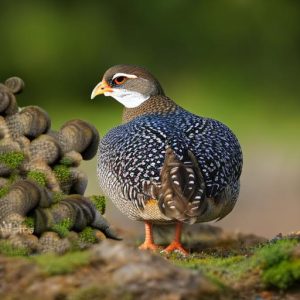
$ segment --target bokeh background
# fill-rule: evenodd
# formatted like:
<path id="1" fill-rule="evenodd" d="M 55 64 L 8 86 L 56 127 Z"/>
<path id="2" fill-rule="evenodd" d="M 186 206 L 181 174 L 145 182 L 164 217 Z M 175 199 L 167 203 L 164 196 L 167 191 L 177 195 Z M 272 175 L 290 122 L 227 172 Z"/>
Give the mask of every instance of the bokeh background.
<path id="1" fill-rule="evenodd" d="M 221 0 L 193 1 L 189 0 L 139 1 L 49 1 L 2 1 L 0 12 L 0 81 L 14 75 L 22 77 L 27 85 L 24 93 L 18 97 L 20 105 L 40 105 L 50 113 L 54 128 L 58 128 L 65 120 L 76 118 L 85 119 L 95 124 L 102 136 L 111 128 L 120 123 L 122 106 L 111 98 L 98 97 L 93 102 L 89 98 L 93 87 L 99 82 L 104 71 L 113 64 L 124 63 L 141 65 L 151 70 L 161 82 L 167 94 L 183 107 L 200 115 L 216 118 L 231 127 L 241 142 L 244 154 L 244 166 L 240 199 L 233 212 L 217 224 L 224 228 L 268 236 L 300 229 L 300 140 L 300 0 Z M 142 225 L 125 218 L 109 203 L 107 215 L 110 220 L 128 230 L 141 230 Z M 96 177 L 96 163 L 95 159 L 82 165 L 89 175 L 88 195 L 99 193 Z"/>

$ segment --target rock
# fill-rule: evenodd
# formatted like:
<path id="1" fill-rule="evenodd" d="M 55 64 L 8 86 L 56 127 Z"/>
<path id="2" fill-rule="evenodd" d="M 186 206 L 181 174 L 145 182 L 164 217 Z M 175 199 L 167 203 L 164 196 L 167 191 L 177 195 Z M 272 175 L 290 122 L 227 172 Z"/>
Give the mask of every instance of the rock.
<path id="1" fill-rule="evenodd" d="M 27 233 L 18 233 L 18 234 L 10 236 L 8 240 L 14 247 L 18 248 L 22 248 L 24 247 L 30 251 L 28 252 L 32 252 L 37 250 L 38 246 L 38 239 L 35 235 Z"/>
<path id="2" fill-rule="evenodd" d="M 21 92 L 23 89 L 25 85 L 23 80 L 21 78 L 17 77 L 9 77 L 5 82 L 5 86 L 9 88 L 13 94 L 17 94 Z"/>
<path id="3" fill-rule="evenodd" d="M 71 244 L 69 240 L 65 238 L 61 239 L 57 233 L 53 232 L 44 232 L 40 238 L 39 241 L 38 249 L 40 253 L 47 253 L 51 252 L 55 253 L 62 254 L 69 250 L 71 248 Z"/>
<path id="4" fill-rule="evenodd" d="M 22 79 L 14 76 L 6 80 L 4 84 L 0 83 L 0 234 L 0 238 L 7 239 L 10 235 L 15 237 L 12 245 L 18 246 L 24 242 L 30 249 L 29 253 L 36 252 L 46 252 L 49 245 L 49 252 L 57 251 L 63 253 L 70 248 L 70 242 L 66 239 L 62 239 L 53 234 L 47 233 L 41 237 L 37 247 L 33 244 L 26 244 L 24 240 L 13 235 L 24 232 L 24 222 L 32 222 L 33 232 L 30 232 L 34 240 L 46 231 L 58 232 L 64 238 L 71 229 L 80 232 L 89 227 L 102 231 L 106 238 L 119 239 L 111 229 L 108 223 L 102 216 L 104 212 L 101 204 L 101 211 L 90 198 L 84 196 L 88 181 L 87 175 L 78 169 L 82 161 L 92 159 L 96 154 L 100 138 L 98 131 L 92 124 L 78 119 L 68 121 L 63 124 L 59 131 L 52 130 L 50 117 L 47 112 L 37 106 L 18 107 L 16 95 L 22 91 L 25 85 Z M 100 232 L 97 238 L 92 239 L 96 243 L 103 239 Z M 92 244 L 86 242 L 86 246 Z M 67 226 L 68 221 L 71 226 Z"/>
<path id="5" fill-rule="evenodd" d="M 209 295 L 214 296 L 218 291 L 215 285 L 198 272 L 181 269 L 172 265 L 162 257 L 158 256 L 132 248 L 121 243 L 115 243 L 107 240 L 93 247 L 91 251 L 92 257 L 92 261 L 100 261 L 109 267 L 112 283 L 117 286 L 119 291 L 128 292 L 138 299 L 199 299 L 200 295 L 206 296 Z"/>
<path id="6" fill-rule="evenodd" d="M 166 300 L 222 299 L 219 296 L 220 289 L 197 271 L 186 270 L 172 265 L 162 257 L 138 250 L 124 244 L 106 240 L 83 253 L 78 251 L 79 256 L 83 255 L 88 258 L 83 264 L 68 272 L 63 274 L 56 273 L 51 275 L 47 270 L 52 269 L 50 265 L 61 263 L 65 266 L 66 262 L 73 263 L 81 257 L 69 254 L 69 259 L 61 256 L 44 258 L 43 264 L 36 263 L 40 260 L 15 258 L 14 259 L 6 258 L 0 255 L 0 299 L 19 299 L 22 294 L 22 300 L 33 300 L 37 299 L 50 300 L 64 299 L 75 300 L 113 299 Z M 53 242 L 54 240 L 58 241 L 58 237 L 50 233 L 44 233 L 42 239 Z"/>

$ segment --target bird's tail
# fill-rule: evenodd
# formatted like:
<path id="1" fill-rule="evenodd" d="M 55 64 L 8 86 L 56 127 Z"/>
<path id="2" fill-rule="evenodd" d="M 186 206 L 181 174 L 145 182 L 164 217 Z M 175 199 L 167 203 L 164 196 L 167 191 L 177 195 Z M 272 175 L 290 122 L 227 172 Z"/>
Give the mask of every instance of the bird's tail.
<path id="1" fill-rule="evenodd" d="M 201 212 L 203 207 L 205 204 L 205 182 L 198 165 L 197 159 L 191 151 L 187 151 L 186 157 L 182 160 L 179 160 L 171 148 L 167 148 L 164 164 L 161 171 L 161 184 L 158 193 L 159 206 L 161 211 L 167 216 L 183 222 L 194 223 Z"/>

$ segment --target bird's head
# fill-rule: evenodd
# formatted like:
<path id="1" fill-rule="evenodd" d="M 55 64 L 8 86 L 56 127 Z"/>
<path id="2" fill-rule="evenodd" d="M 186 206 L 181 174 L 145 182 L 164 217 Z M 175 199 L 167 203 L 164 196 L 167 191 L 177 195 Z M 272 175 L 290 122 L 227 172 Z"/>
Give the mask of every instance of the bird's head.
<path id="1" fill-rule="evenodd" d="M 91 99 L 95 98 L 98 95 L 103 94 L 106 96 L 110 96 L 114 98 L 128 108 L 132 108 L 136 107 L 140 105 L 151 97 L 159 95 L 164 95 L 164 92 L 156 78 L 145 69 L 141 67 L 130 65 L 117 65 L 108 69 L 105 73 L 103 77 L 101 82 L 94 88 L 91 95 Z"/>

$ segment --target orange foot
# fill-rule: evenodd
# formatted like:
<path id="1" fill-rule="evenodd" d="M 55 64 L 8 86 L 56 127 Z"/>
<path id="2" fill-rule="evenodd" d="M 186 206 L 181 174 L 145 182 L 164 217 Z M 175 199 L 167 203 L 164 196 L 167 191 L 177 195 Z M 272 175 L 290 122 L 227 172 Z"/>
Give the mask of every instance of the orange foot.
<path id="1" fill-rule="evenodd" d="M 180 242 L 176 241 L 173 241 L 169 246 L 165 248 L 162 252 L 165 253 L 170 254 L 168 253 L 176 252 L 184 256 L 188 256 L 188 252 L 184 249 Z"/>
<path id="2" fill-rule="evenodd" d="M 158 246 L 152 242 L 148 242 L 146 241 L 138 247 L 140 248 L 138 249 L 143 250 L 149 250 L 154 251 L 159 250 L 159 246 Z"/>

